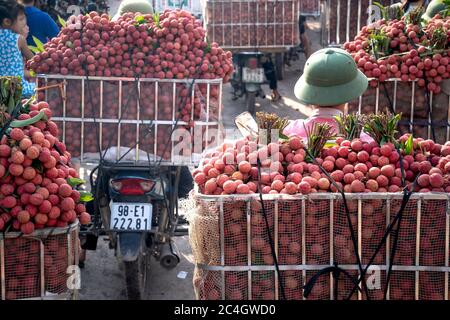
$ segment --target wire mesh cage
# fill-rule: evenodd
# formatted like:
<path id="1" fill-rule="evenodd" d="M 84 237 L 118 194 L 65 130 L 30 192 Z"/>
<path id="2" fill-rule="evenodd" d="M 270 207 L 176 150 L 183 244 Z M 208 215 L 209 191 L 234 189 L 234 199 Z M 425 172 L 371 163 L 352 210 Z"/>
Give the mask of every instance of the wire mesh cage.
<path id="1" fill-rule="evenodd" d="M 242 0 L 238 1 L 210 0 L 202 0 L 203 12 L 208 39 L 219 44 L 220 46 L 229 50 L 238 49 L 284 49 L 290 47 L 297 46 L 299 42 L 299 0 Z"/>
<path id="2" fill-rule="evenodd" d="M 83 162 L 95 162 L 101 157 L 114 161 L 157 161 L 162 164 L 179 165 L 190 165 L 197 164 L 205 147 L 214 147 L 220 139 L 219 125 L 221 120 L 222 79 L 206 80 L 207 79 L 187 80 L 116 78 L 90 77 L 47 75 L 38 75 L 39 87 L 44 88 L 39 95 L 39 99 L 47 101 L 53 113 L 51 118 L 60 128 L 60 138 L 67 146 L 73 157 L 78 157 Z"/>
<path id="3" fill-rule="evenodd" d="M 348 108 L 349 112 L 357 112 L 365 114 L 375 113 L 388 111 L 402 114 L 402 118 L 399 124 L 399 132 L 404 133 L 409 132 L 418 137 L 432 139 L 438 143 L 443 144 L 450 139 L 450 96 L 442 92 L 438 94 L 428 93 L 425 88 L 418 86 L 417 81 L 402 81 L 399 79 L 391 79 L 380 83 L 375 87 L 369 87 L 362 96 L 348 104 Z"/>
<path id="4" fill-rule="evenodd" d="M 300 0 L 300 14 L 306 16 L 313 16 L 315 17 L 320 16 L 320 2 L 324 0 Z"/>
<path id="5" fill-rule="evenodd" d="M 72 288 L 68 285 L 71 274 L 70 266 L 78 267 L 79 251 L 78 235 L 79 229 L 78 221 L 67 228 L 51 228 L 38 230 L 29 235 L 23 235 L 18 232 L 12 232 L 0 234 L 0 296 L 2 300 L 31 299 L 67 299 L 74 298 L 76 294 L 76 282 Z"/>
<path id="6" fill-rule="evenodd" d="M 449 213 L 450 197 L 443 193 L 417 193 L 412 195 L 404 210 L 396 246 L 392 234 L 388 233 L 386 240 L 382 243 L 387 227 L 399 213 L 402 202 L 402 194 L 389 193 L 368 193 L 364 194 L 346 194 L 349 215 L 347 219 L 342 196 L 338 194 L 315 194 L 307 196 L 263 195 L 266 223 L 258 195 L 236 196 L 210 196 L 193 194 L 192 203 L 195 207 L 190 217 L 190 241 L 196 264 L 193 282 L 197 299 L 207 300 L 214 299 L 281 299 L 282 288 L 287 300 L 304 300 L 304 287 L 313 277 L 317 278 L 307 299 L 341 300 L 345 299 L 364 300 L 369 298 L 374 300 L 383 299 L 386 290 L 386 299 L 396 300 L 423 299 L 448 299 L 449 289 Z M 351 277 L 336 278 L 327 273 L 317 277 L 319 271 L 337 265 Z M 367 290 L 358 290 L 363 284 L 354 282 L 361 276 L 356 253 L 360 256 Z M 280 272 L 276 271 L 268 235 L 272 238 Z M 352 243 L 350 222 L 354 231 L 356 246 Z M 392 272 L 388 272 L 392 258 Z M 395 247 L 396 255 L 391 255 Z M 335 290 L 337 282 L 339 290 Z"/>
<path id="7" fill-rule="evenodd" d="M 361 29 L 364 26 L 371 22 L 381 19 L 381 14 L 378 8 L 372 4 L 376 1 L 382 5 L 387 6 L 399 2 L 394 0 L 382 0 L 378 1 L 366 0 L 326 0 L 324 4 L 321 8 L 321 14 L 323 18 L 322 27 L 322 41 L 324 45 L 335 44 L 343 44 L 344 42 L 351 41 Z"/>
<path id="8" fill-rule="evenodd" d="M 196 15 L 201 14 L 201 7 L 200 0 L 152 0 L 153 7 L 156 12 L 162 12 L 167 9 L 177 9 L 182 8 L 180 9 L 188 11 Z"/>

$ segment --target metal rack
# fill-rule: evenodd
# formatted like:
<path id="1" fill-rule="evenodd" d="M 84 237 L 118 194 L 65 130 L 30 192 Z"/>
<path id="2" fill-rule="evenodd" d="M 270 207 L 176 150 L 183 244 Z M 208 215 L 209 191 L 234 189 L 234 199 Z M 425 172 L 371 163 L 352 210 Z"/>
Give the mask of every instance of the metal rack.
<path id="1" fill-rule="evenodd" d="M 298 22 L 299 4 L 298 0 L 234 0 L 230 1 L 216 0 L 202 0 L 203 14 L 209 40 L 217 42 L 220 46 L 229 50 L 247 50 L 256 48 L 260 50 L 273 52 L 284 51 L 290 47 L 297 46 L 299 42 L 298 29 Z M 281 22 L 276 20 L 277 15 L 281 15 L 285 19 Z M 236 14 L 236 12 L 245 13 L 247 18 L 243 19 L 241 14 Z M 232 35 L 229 39 L 225 38 L 228 34 Z M 233 33 L 237 33 L 237 38 L 236 40 Z M 239 18 L 239 21 L 235 21 L 234 18 Z M 285 41 L 287 36 L 290 41 Z M 246 34 L 246 40 L 242 37 Z M 269 35 L 272 31 L 274 35 Z M 216 15 L 217 11 L 221 14 Z M 287 15 L 290 11 L 291 16 Z M 268 40 L 272 39 L 273 43 Z"/>
<path id="2" fill-rule="evenodd" d="M 205 274 L 209 272 L 220 273 L 222 278 L 219 280 L 222 299 L 226 297 L 225 274 L 229 272 L 235 272 L 248 273 L 248 286 L 244 289 L 248 295 L 248 299 L 252 299 L 251 283 L 253 272 L 264 271 L 271 272 L 273 276 L 273 288 L 276 300 L 280 298 L 278 290 L 279 280 L 274 265 L 253 265 L 252 260 L 252 236 L 251 212 L 250 207 L 252 202 L 259 201 L 259 195 L 236 195 L 214 196 L 195 194 L 195 202 L 203 207 L 214 208 L 208 215 L 208 222 L 213 218 L 217 226 L 209 226 L 206 232 L 214 232 L 215 228 L 220 234 L 217 249 L 220 256 L 220 264 L 215 261 L 196 261 L 196 268 Z M 333 210 L 335 203 L 343 200 L 340 194 L 322 193 L 308 195 L 263 195 L 265 207 L 270 211 L 270 216 L 274 218 L 273 237 L 277 254 L 279 256 L 279 217 L 284 214 L 290 214 L 279 209 L 281 203 L 285 202 L 302 206 L 300 211 L 292 218 L 302 222 L 302 227 L 299 231 L 302 245 L 301 259 L 302 263 L 294 265 L 279 264 L 279 270 L 284 271 L 297 271 L 302 273 L 302 280 L 304 286 L 307 271 L 318 271 L 335 264 L 336 260 L 334 237 L 336 233 L 336 220 L 339 213 Z M 407 209 L 409 215 L 414 216 L 416 220 L 416 229 L 408 236 L 415 238 L 414 261 L 411 265 L 404 265 L 394 264 L 392 270 L 400 274 L 411 272 L 415 273 L 414 288 L 414 300 L 423 299 L 421 292 L 422 285 L 431 285 L 420 281 L 420 275 L 424 272 L 434 272 L 443 275 L 443 292 L 439 292 L 446 301 L 449 297 L 449 276 L 450 272 L 449 259 L 450 237 L 450 217 L 449 213 L 450 203 L 450 195 L 443 193 L 415 193 L 410 200 L 415 205 Z M 224 213 L 230 204 L 236 203 L 237 201 L 247 203 L 246 215 L 247 219 L 243 228 L 247 233 L 248 264 L 235 266 L 225 264 L 225 251 L 226 241 L 225 226 L 230 222 L 224 219 Z M 305 223 L 306 216 L 315 213 L 309 209 L 311 203 L 328 203 L 330 209 L 329 216 L 329 234 L 317 235 L 321 237 L 327 237 L 329 245 L 329 264 L 308 264 L 306 256 L 308 249 L 306 245 L 307 227 Z M 421 244 L 423 227 L 421 223 L 428 213 L 424 205 L 428 201 L 435 201 L 443 211 L 433 213 L 439 215 L 439 219 L 436 223 L 441 229 L 434 231 L 445 233 L 445 245 L 440 249 L 445 261 L 440 265 L 422 265 L 420 259 L 422 255 Z M 361 235 L 364 228 L 365 210 L 363 205 L 365 201 L 382 200 L 383 214 L 386 218 L 386 228 L 389 224 L 391 219 L 397 212 L 392 212 L 393 206 L 392 201 L 401 201 L 402 193 L 366 193 L 364 194 L 346 194 L 347 201 L 357 201 L 357 209 L 353 214 L 357 214 L 358 245 L 360 257 L 365 243 Z M 392 243 L 388 240 L 385 245 L 386 255 L 384 264 L 375 264 L 372 266 L 383 272 L 389 269 L 389 254 Z M 338 264 L 340 268 L 358 273 L 358 264 Z M 328 281 L 329 291 L 327 295 L 332 300 L 337 299 L 333 295 L 334 282 L 331 275 Z M 356 299 L 361 300 L 365 298 L 359 293 Z M 216 253 L 206 253 L 206 256 L 216 256 Z M 322 258 L 326 259 L 325 252 Z M 363 263 L 363 269 L 367 266 Z M 205 280 L 204 286 L 208 285 Z"/>
<path id="3" fill-rule="evenodd" d="M 85 137 L 88 129 L 85 125 L 96 126 L 99 134 L 100 147 L 102 151 L 109 147 L 117 147 L 116 161 L 122 157 L 121 147 L 134 149 L 136 162 L 147 161 L 147 153 L 158 156 L 158 131 L 162 128 L 170 129 L 174 136 L 167 136 L 167 143 L 171 144 L 171 159 L 163 159 L 160 164 L 169 165 L 197 165 L 201 154 L 206 147 L 213 147 L 219 142 L 215 140 L 213 145 L 207 145 L 221 124 L 222 96 L 222 79 L 198 79 L 194 80 L 160 79 L 142 78 L 138 79 L 121 77 L 91 77 L 50 75 L 37 75 L 37 82 L 45 86 L 55 82 L 62 85 L 62 94 L 59 93 L 59 88 L 45 89 L 45 100 L 49 102 L 53 113 L 52 120 L 61 124 L 61 140 L 66 144 L 69 151 L 83 162 L 90 163 L 98 161 L 98 151 L 87 153 Z M 194 106 L 187 123 L 179 118 L 177 99 L 181 85 L 186 84 L 181 88 L 189 88 L 193 81 L 196 85 L 192 86 L 188 100 L 194 105 L 194 99 L 199 97 L 195 90 L 199 86 L 206 86 L 206 94 L 202 98 L 203 107 L 201 119 L 194 117 Z M 124 92 L 125 85 L 136 84 L 139 93 L 143 86 L 153 86 L 154 102 L 149 101 L 145 96 L 131 98 L 136 105 L 135 117 L 131 119 L 122 116 L 125 111 L 125 100 L 129 99 L 130 92 Z M 162 86 L 171 87 L 171 115 L 161 114 L 158 97 Z M 81 112 L 79 116 L 72 116 L 68 107 L 67 94 L 72 90 L 78 90 L 74 93 L 81 95 L 81 103 L 75 107 L 80 108 Z M 105 105 L 104 96 L 104 84 L 115 85 L 118 91 L 118 100 L 115 106 Z M 80 127 L 79 138 L 82 144 L 78 147 L 74 147 L 69 141 L 75 137 L 67 137 L 67 124 L 75 124 Z M 141 138 L 148 140 L 147 136 L 141 137 L 140 129 L 144 126 L 152 127 L 153 144 L 144 151 L 140 144 Z M 191 150 L 187 150 L 187 154 L 176 154 L 178 134 L 182 135 L 187 133 Z M 135 126 L 135 141 L 121 141 L 121 131 L 124 125 Z M 103 134 L 106 125 L 113 125 L 117 128 L 115 145 L 109 145 L 104 142 L 111 138 Z M 90 106 L 90 112 L 86 108 L 85 101 L 90 98 L 89 94 L 94 95 L 100 95 L 98 104 Z M 145 117 L 142 103 L 145 99 L 153 108 L 153 117 Z M 117 107 L 117 114 L 113 117 L 107 116 L 105 112 Z M 213 88 L 219 92 L 214 98 L 210 92 Z M 186 128 L 186 132 L 180 133 L 175 130 L 177 128 Z M 56 95 L 55 101 L 50 98 L 50 90 L 54 90 L 51 94 Z M 92 90 L 92 86 L 99 90 Z M 61 101 L 62 106 L 58 105 Z"/>

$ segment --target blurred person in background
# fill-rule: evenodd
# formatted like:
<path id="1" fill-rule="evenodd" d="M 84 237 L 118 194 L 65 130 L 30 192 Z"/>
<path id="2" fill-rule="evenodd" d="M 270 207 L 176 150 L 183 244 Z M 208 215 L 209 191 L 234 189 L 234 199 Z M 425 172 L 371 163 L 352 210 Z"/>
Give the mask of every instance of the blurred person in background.
<path id="1" fill-rule="evenodd" d="M 34 94 L 35 84 L 27 81 L 25 72 L 24 61 L 30 59 L 34 56 L 27 45 L 26 39 L 24 35 L 27 31 L 27 21 L 24 7 L 15 0 L 0 0 L 0 76 L 20 76 L 22 79 L 22 93 L 23 97 L 28 98 Z"/>
<path id="2" fill-rule="evenodd" d="M 287 66 L 291 67 L 291 61 L 295 61 L 299 59 L 298 51 L 299 52 L 302 50 L 305 55 L 305 59 L 307 60 L 311 54 L 311 51 L 309 39 L 306 33 L 307 26 L 306 23 L 306 17 L 300 13 L 299 18 L 299 34 L 300 46 L 296 47 L 290 48 L 288 52 L 285 53 L 284 58 L 284 62 Z"/>
<path id="3" fill-rule="evenodd" d="M 150 1 L 151 0 L 123 0 L 120 4 L 118 9 L 117 12 L 112 19 L 112 21 L 116 21 L 119 17 L 125 13 L 130 12 L 138 12 L 144 14 L 153 14 L 154 12 L 153 7 Z"/>
<path id="4" fill-rule="evenodd" d="M 307 27 L 306 22 L 306 17 L 300 14 L 299 19 L 299 23 L 300 41 L 302 46 L 303 46 L 305 57 L 307 60 L 311 55 L 311 51 L 309 39 L 307 36 L 306 31 Z"/>
<path id="5" fill-rule="evenodd" d="M 261 63 L 264 70 L 265 76 L 269 83 L 269 86 L 272 91 L 271 97 L 272 101 L 276 101 L 281 99 L 281 96 L 278 91 L 277 82 L 277 78 L 275 66 L 272 60 L 271 54 L 269 53 L 264 55 L 261 59 Z"/>
<path id="6" fill-rule="evenodd" d="M 445 4 L 445 0 L 431 0 L 426 8 L 426 10 L 422 18 L 427 22 L 432 19 L 435 15 L 442 11 L 448 10 L 450 9 L 450 5 Z"/>
<path id="7" fill-rule="evenodd" d="M 36 44 L 32 38 L 35 37 L 45 44 L 47 42 L 52 38 L 58 35 L 59 29 L 54 20 L 46 13 L 35 7 L 35 0 L 19 0 L 25 8 L 25 12 L 27 19 L 27 23 L 30 30 L 27 40 L 28 45 L 32 45 L 35 46 Z"/>

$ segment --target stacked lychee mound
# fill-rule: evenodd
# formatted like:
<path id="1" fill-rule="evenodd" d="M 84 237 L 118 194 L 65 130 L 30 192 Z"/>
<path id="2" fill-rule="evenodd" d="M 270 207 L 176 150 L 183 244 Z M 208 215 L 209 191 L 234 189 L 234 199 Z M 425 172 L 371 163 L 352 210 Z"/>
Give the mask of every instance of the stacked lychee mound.
<path id="1" fill-rule="evenodd" d="M 437 94 L 441 92 L 441 85 L 442 81 L 449 78 L 450 68 L 448 53 L 448 40 L 450 36 L 450 17 L 443 18 L 438 14 L 427 24 L 423 28 L 419 19 L 415 21 L 405 16 L 400 20 L 381 20 L 362 28 L 354 40 L 344 44 L 344 48 L 352 55 L 361 71 L 365 73 L 367 77 L 377 79 L 371 82 L 372 86 L 377 87 L 378 81 L 382 82 L 392 78 L 397 78 L 403 81 L 416 81 L 420 87 L 427 87 L 429 91 Z"/>
<path id="2" fill-rule="evenodd" d="M 51 111 L 45 101 L 29 105 L 29 113 L 22 113 L 17 120 L 11 123 L 11 127 L 1 139 L 0 148 L 0 231 L 19 231 L 25 234 L 30 234 L 36 229 L 41 229 L 49 227 L 65 227 L 79 219 L 82 224 L 90 223 L 90 217 L 83 202 L 83 198 L 75 187 L 82 182 L 77 180 L 79 174 L 70 164 L 71 156 L 64 143 L 58 140 L 58 126 L 51 120 Z"/>
<path id="3" fill-rule="evenodd" d="M 148 15 L 128 13 L 113 22 L 106 14 L 100 15 L 93 11 L 86 16 L 71 17 L 59 35 L 41 47 L 42 52 L 37 53 L 28 63 L 28 67 L 40 74 L 52 74 L 84 76 L 145 78 L 158 79 L 221 79 L 227 83 L 233 71 L 231 52 L 224 51 L 217 43 L 205 41 L 205 31 L 200 22 L 188 12 L 181 10 L 168 10 L 160 14 Z M 196 121 L 207 122 L 216 122 L 220 119 L 221 91 L 219 83 L 195 83 L 191 88 L 191 81 L 179 82 L 159 82 L 157 86 L 154 81 L 140 82 L 139 89 L 135 82 L 120 82 L 113 79 L 103 82 L 101 91 L 99 81 L 66 80 L 64 97 L 58 87 L 40 92 L 40 100 L 46 99 L 54 112 L 55 117 L 65 117 L 74 118 L 66 124 L 66 140 L 74 141 L 68 148 L 74 157 L 81 156 L 82 144 L 85 152 L 97 152 L 97 144 L 98 134 L 101 130 L 91 123 L 81 124 L 80 117 L 103 119 L 123 119 L 146 121 L 177 121 L 178 127 L 193 128 Z M 172 124 L 165 123 L 161 126 L 158 122 L 157 136 L 149 133 L 150 125 L 141 125 L 139 149 L 153 153 L 166 159 L 170 159 L 172 151 L 168 138 L 172 131 Z M 135 125 L 122 124 L 120 131 L 116 124 L 103 124 L 103 141 L 100 142 L 103 148 L 119 144 L 125 147 L 135 146 L 138 139 Z M 46 79 L 41 86 L 61 83 L 61 79 Z M 66 111 L 62 110 L 64 100 L 67 104 Z M 205 133 L 207 125 L 200 126 Z M 120 133 L 111 137 L 110 132 Z"/>
<path id="4" fill-rule="evenodd" d="M 194 179 L 199 188 L 199 192 L 208 195 L 250 194 L 260 192 L 264 194 L 306 194 L 318 192 L 337 192 L 341 190 L 348 193 L 383 192 L 399 192 L 403 190 L 402 178 L 404 173 L 405 186 L 416 192 L 450 192 L 450 141 L 443 145 L 419 138 L 411 139 L 409 134 L 405 134 L 396 141 L 399 145 L 404 146 L 411 142 L 412 146 L 408 148 L 396 148 L 394 143 L 386 143 L 380 146 L 377 142 L 364 142 L 359 139 L 345 140 L 340 137 L 336 139 L 336 145 L 323 149 L 317 158 L 309 159 L 304 143 L 300 138 L 294 137 L 263 145 L 249 139 L 240 140 L 233 143 L 223 143 L 216 151 L 205 156 L 201 166 L 193 172 Z M 319 165 L 328 173 L 323 172 Z"/>
<path id="5" fill-rule="evenodd" d="M 44 51 L 37 54 L 27 65 L 37 73 L 49 74 L 130 77 L 169 79 L 209 79 L 222 78 L 226 83 L 232 74 L 233 68 L 231 57 L 231 52 L 226 52 L 215 43 L 208 43 L 205 39 L 205 32 L 200 21 L 196 19 L 191 13 L 181 10 L 167 10 L 160 14 L 150 15 L 144 15 L 137 13 L 128 13 L 122 16 L 115 21 L 111 21 L 107 14 L 100 15 L 94 11 L 86 15 L 74 16 L 70 17 L 66 25 L 57 36 L 43 46 Z"/>

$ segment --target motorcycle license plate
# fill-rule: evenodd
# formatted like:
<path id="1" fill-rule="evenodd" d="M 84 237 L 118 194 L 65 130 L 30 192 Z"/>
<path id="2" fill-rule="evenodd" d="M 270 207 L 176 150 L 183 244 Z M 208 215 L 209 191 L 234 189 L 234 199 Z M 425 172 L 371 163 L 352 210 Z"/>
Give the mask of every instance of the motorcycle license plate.
<path id="1" fill-rule="evenodd" d="M 264 69 L 260 68 L 254 69 L 252 69 L 245 67 L 243 69 L 243 74 L 242 74 L 244 83 L 245 82 L 256 83 L 263 83 L 264 81 Z"/>
<path id="2" fill-rule="evenodd" d="M 118 203 L 116 202 L 112 204 L 111 213 L 111 223 L 110 228 L 114 230 L 142 231 L 151 230 L 152 212 L 152 205 L 147 203 Z"/>

